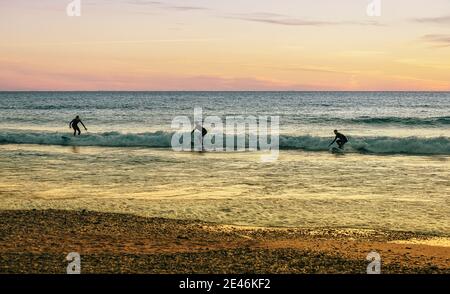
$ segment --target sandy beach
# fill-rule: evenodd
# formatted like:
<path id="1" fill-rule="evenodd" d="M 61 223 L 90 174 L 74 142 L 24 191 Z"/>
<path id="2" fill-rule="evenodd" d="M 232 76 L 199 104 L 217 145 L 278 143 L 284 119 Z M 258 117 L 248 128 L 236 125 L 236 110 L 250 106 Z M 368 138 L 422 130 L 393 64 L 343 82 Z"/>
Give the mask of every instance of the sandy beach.
<path id="1" fill-rule="evenodd" d="M 141 217 L 128 214 L 118 214 L 87 211 L 37 210 L 6 210 L 0 212 L 0 273 L 65 273 L 67 264 L 65 257 L 70 252 L 79 252 L 81 256 L 81 273 L 279 273 L 366 273 L 367 262 L 365 258 L 369 252 L 376 251 L 381 255 L 382 273 L 450 273 L 450 250 L 448 237 L 405 232 L 344 229 L 325 229 L 239 227 L 204 222 Z"/>

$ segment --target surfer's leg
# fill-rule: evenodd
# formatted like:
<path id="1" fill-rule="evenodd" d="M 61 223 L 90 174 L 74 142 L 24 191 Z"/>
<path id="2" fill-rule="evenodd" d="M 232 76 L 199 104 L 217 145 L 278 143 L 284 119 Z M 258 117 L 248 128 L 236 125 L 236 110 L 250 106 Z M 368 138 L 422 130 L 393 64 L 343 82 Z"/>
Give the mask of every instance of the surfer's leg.
<path id="1" fill-rule="evenodd" d="M 80 129 L 78 128 L 80 127 L 74 127 L 74 136 L 76 136 L 77 131 L 79 136 L 81 133 Z"/>

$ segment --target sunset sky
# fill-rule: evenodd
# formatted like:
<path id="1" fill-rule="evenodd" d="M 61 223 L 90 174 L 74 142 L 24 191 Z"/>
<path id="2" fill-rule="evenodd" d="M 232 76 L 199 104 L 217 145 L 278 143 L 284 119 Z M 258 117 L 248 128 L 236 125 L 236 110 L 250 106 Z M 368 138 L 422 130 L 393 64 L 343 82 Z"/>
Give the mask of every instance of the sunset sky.
<path id="1" fill-rule="evenodd" d="M 368 17 L 366 10 L 369 0 L 187 0 L 183 1 L 107 0 L 81 0 L 81 17 L 68 17 L 65 9 L 70 0 L 0 0 L 0 90 L 445 90 L 450 91 L 450 0 L 382 0 L 381 16 Z"/>

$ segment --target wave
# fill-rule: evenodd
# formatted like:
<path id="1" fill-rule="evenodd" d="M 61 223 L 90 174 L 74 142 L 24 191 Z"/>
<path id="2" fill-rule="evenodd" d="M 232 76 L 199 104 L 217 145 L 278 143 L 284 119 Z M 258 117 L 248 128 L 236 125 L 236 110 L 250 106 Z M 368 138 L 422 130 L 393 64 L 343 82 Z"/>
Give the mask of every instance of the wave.
<path id="1" fill-rule="evenodd" d="M 73 138 L 71 134 L 54 132 L 8 132 L 0 132 L 0 144 L 29 144 L 52 145 L 87 146 L 118 147 L 144 147 L 163 148 L 171 146 L 171 140 L 173 133 L 160 131 L 152 133 L 130 134 L 123 134 L 118 132 L 92 133 L 86 134 Z"/>
<path id="2" fill-rule="evenodd" d="M 450 117 L 431 117 L 427 118 L 405 117 L 365 117 L 364 116 L 356 118 L 349 120 L 354 123 L 375 124 L 392 124 L 413 125 L 446 125 L 450 124 Z"/>
<path id="3" fill-rule="evenodd" d="M 435 137 L 431 138 L 411 137 L 349 137 L 349 141 L 345 146 L 346 151 L 359 153 L 372 154 L 389 154 L 422 155 L 450 155 L 450 137 Z M 298 149 L 308 151 L 327 151 L 330 138 L 307 136 L 280 136 L 280 149 Z"/>
<path id="4" fill-rule="evenodd" d="M 79 137 L 73 138 L 66 133 L 50 132 L 33 132 L 7 131 L 5 132 L 0 132 L 0 144 L 33 144 L 50 145 L 73 146 L 129 147 L 171 148 L 171 143 L 173 132 L 158 131 L 153 133 L 125 134 L 117 132 L 96 133 L 84 134 Z M 438 155 L 450 155 L 450 137 L 435 137 L 431 138 L 415 137 L 349 137 L 349 142 L 345 147 L 348 152 L 371 154 Z M 281 135 L 279 139 L 279 148 L 286 150 L 323 151 L 328 151 L 328 145 L 333 138 L 327 137 L 305 136 L 293 136 Z"/>
<path id="5" fill-rule="evenodd" d="M 354 118 L 325 118 L 321 117 L 315 118 L 306 118 L 307 122 L 314 123 L 330 123 L 337 124 L 335 123 L 346 124 L 352 124 L 383 125 L 418 126 L 437 126 L 450 125 L 450 117 L 446 116 L 440 117 L 429 117 L 425 118 L 411 117 L 377 117 L 361 116 Z"/>

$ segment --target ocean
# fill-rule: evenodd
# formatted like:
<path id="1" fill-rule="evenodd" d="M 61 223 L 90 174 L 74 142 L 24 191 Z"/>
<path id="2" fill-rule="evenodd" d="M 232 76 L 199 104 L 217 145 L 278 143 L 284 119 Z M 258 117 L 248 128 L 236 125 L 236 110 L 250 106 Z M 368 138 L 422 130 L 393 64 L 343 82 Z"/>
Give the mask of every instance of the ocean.
<path id="1" fill-rule="evenodd" d="M 399 230 L 450 235 L 450 92 L 0 92 L 0 209 L 81 209 L 133 213 L 138 215 L 199 220 L 248 226 L 361 228 Z M 194 117 L 194 108 L 202 108 L 203 115 L 224 118 L 228 116 L 279 116 L 279 156 L 274 162 L 261 162 L 259 152 L 177 152 L 171 149 L 171 139 L 175 131 L 170 125 L 176 116 Z M 333 129 L 337 129 L 350 139 L 343 154 L 330 154 L 328 145 L 334 138 Z M 78 114 L 89 130 L 74 139 L 68 124 Z"/>

